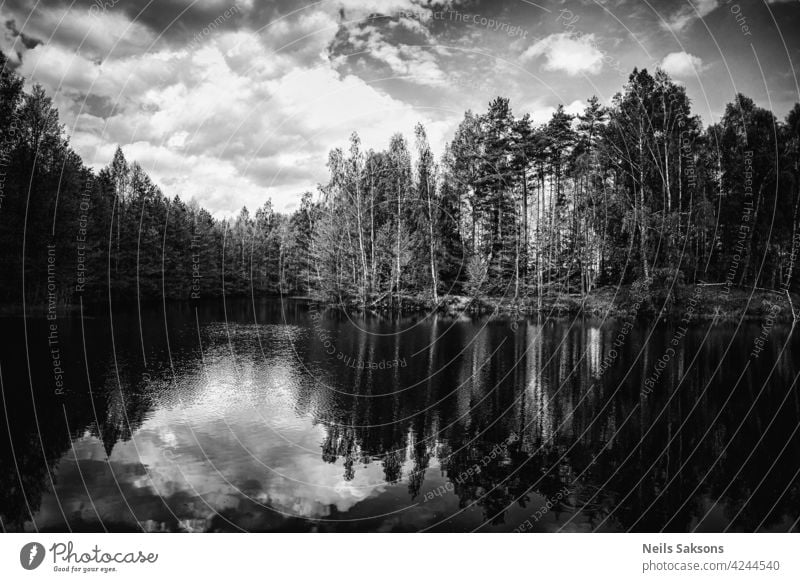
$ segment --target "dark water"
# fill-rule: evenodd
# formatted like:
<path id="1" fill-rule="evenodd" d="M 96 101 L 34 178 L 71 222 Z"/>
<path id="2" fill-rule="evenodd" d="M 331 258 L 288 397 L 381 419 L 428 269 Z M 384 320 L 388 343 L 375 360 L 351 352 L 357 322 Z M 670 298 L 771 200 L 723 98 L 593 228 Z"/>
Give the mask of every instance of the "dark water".
<path id="1" fill-rule="evenodd" d="M 159 307 L 87 318 L 59 317 L 54 336 L 47 320 L 1 319 L 3 416 L 0 425 L 0 517 L 5 531 L 242 531 L 557 531 L 797 531 L 800 512 L 800 397 L 796 384 L 800 343 L 788 327 L 772 327 L 757 358 L 751 351 L 762 330 L 759 323 L 696 324 L 685 332 L 676 326 L 566 319 L 544 322 L 426 315 L 398 318 L 319 313 L 297 302 L 263 301 L 254 307 L 246 302 Z M 64 391 L 58 394 L 54 369 L 60 368 Z"/>

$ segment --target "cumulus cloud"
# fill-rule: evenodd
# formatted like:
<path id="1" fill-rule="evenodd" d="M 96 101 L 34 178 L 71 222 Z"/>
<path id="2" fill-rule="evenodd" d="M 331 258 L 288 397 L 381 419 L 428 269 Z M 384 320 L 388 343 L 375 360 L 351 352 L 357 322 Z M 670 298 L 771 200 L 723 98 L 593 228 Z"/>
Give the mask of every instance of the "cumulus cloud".
<path id="1" fill-rule="evenodd" d="M 337 69 L 347 71 L 357 70 L 360 64 L 379 70 L 386 76 L 391 76 L 402 78 L 412 84 L 441 87 L 446 84 L 447 78 L 438 61 L 442 54 L 434 42 L 423 15 L 416 19 L 405 16 L 403 12 L 395 13 L 390 12 L 388 17 L 372 15 L 368 18 L 361 20 L 348 20 L 342 23 L 328 50 L 332 62 Z M 429 13 L 421 9 L 414 13 L 422 15 Z"/>
<path id="2" fill-rule="evenodd" d="M 663 23 L 664 27 L 676 33 L 684 30 L 692 23 L 698 19 L 703 18 L 717 8 L 719 4 L 718 0 L 693 0 L 683 6 Z"/>
<path id="3" fill-rule="evenodd" d="M 10 0 L 4 11 L 26 25 L 24 32 L 8 27 L 3 48 L 20 47 L 20 73 L 31 83 L 41 83 L 52 95 L 74 148 L 96 170 L 109 162 L 118 143 L 129 159 L 139 161 L 168 195 L 194 199 L 220 217 L 235 214 L 243 204 L 255 209 L 271 197 L 279 210 L 295 207 L 300 193 L 327 179 L 326 160 L 330 148 L 346 145 L 349 134 L 358 130 L 365 148 L 383 149 L 397 130 L 410 136 L 417 121 L 425 123 L 433 147 L 441 151 L 452 123 L 442 121 L 430 110 L 420 109 L 371 80 L 387 72 L 417 85 L 446 87 L 446 79 L 437 62 L 437 52 L 408 41 L 407 34 L 426 39 L 429 32 L 421 22 L 398 22 L 398 11 L 427 10 L 412 0 L 336 0 L 299 9 L 285 1 L 269 5 L 243 0 L 230 12 L 231 0 L 213 0 L 200 7 L 190 0 L 166 0 L 139 16 L 148 1 L 137 0 L 98 11 L 91 0 L 76 0 L 69 10 L 59 0 L 43 0 L 33 15 L 21 0 Z M 359 72 L 340 66 L 331 45 L 344 34 L 371 59 L 371 66 Z M 389 14 L 378 24 L 396 23 L 398 31 L 370 26 L 374 14 Z M 31 36 L 48 42 L 21 42 Z M 165 26 L 180 14 L 174 26 Z"/>
<path id="4" fill-rule="evenodd" d="M 672 52 L 665 56 L 660 64 L 660 68 L 673 77 L 686 77 L 695 75 L 703 70 L 703 62 L 699 57 L 685 52 Z"/>
<path id="5" fill-rule="evenodd" d="M 537 42 L 528 48 L 521 56 L 523 61 L 534 59 L 541 56 L 545 57 L 544 69 L 552 71 L 562 71 L 572 76 L 583 74 L 597 74 L 602 70 L 603 54 L 596 46 L 594 33 L 580 36 L 565 32 L 551 35 Z"/>
<path id="6" fill-rule="evenodd" d="M 139 161 L 168 195 L 194 199 L 220 217 L 235 214 L 241 206 L 260 207 L 270 196 L 278 209 L 292 209 L 302 192 L 327 179 L 326 159 L 330 148 L 344 145 L 351 132 L 358 130 L 365 147 L 386 148 L 393 133 L 400 131 L 411 136 L 416 122 L 426 123 L 432 145 L 443 144 L 448 127 L 422 110 L 392 96 L 358 76 L 335 69 L 326 52 L 337 30 L 336 14 L 308 12 L 277 23 L 269 33 L 244 29 L 217 30 L 191 50 L 167 42 L 152 49 L 100 60 L 59 43 L 42 44 L 28 50 L 20 73 L 31 81 L 41 83 L 54 97 L 74 147 L 87 163 L 98 169 L 109 162 L 118 143 L 129 159 Z M 396 75 L 418 76 L 430 83 L 441 82 L 442 75 L 431 56 L 419 47 L 390 47 L 377 38 L 365 39 Z M 106 50 L 117 34 L 97 35 L 95 45 Z M 107 23 L 123 29 L 118 14 L 103 16 Z"/>
<path id="7" fill-rule="evenodd" d="M 526 105 L 525 110 L 530 112 L 533 120 L 535 124 L 544 124 L 548 122 L 557 109 L 557 105 L 545 104 L 542 101 L 538 100 Z M 576 100 L 564 106 L 564 112 L 570 115 L 576 116 L 583 113 L 586 107 L 586 103 L 581 100 Z"/>

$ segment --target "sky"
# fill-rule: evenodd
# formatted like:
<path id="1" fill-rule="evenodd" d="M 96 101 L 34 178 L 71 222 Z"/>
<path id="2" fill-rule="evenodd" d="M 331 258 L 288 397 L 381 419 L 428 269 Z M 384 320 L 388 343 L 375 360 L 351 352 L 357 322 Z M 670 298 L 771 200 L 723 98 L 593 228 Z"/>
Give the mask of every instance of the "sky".
<path id="1" fill-rule="evenodd" d="M 437 4 L 424 0 L 0 0 L 0 47 L 28 84 L 39 83 L 52 95 L 73 148 L 96 170 L 108 164 L 119 144 L 130 161 L 138 161 L 170 198 L 193 199 L 219 217 L 232 216 L 246 205 L 252 212 L 271 198 L 276 209 L 289 212 L 298 206 L 301 194 L 326 181 L 328 152 L 344 145 L 356 130 L 365 148 L 386 149 L 393 134 L 401 131 L 411 141 L 415 123 L 424 123 L 434 151 L 440 154 L 466 111 L 483 112 L 496 95 L 509 96 L 514 115 L 532 114 L 535 124 L 545 123 L 558 104 L 577 114 L 593 94 L 606 104 L 621 90 L 632 68 L 663 69 L 684 86 L 704 124 L 716 122 L 736 93 L 744 93 L 783 119 L 800 96 L 794 64 L 800 61 L 800 0 L 457 0 Z"/>

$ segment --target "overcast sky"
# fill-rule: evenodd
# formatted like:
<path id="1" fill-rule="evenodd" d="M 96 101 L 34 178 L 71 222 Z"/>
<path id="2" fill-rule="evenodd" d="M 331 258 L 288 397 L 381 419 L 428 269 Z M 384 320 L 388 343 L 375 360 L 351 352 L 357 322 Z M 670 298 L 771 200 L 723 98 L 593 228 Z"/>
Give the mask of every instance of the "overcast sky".
<path id="1" fill-rule="evenodd" d="M 749 95 L 783 119 L 799 94 L 793 63 L 800 61 L 800 3 L 796 0 L 672 0 L 456 1 L 438 5 L 418 0 L 325 0 L 316 2 L 239 0 L 0 0 L 0 15 L 5 26 L 1 47 L 27 79 L 40 83 L 53 95 L 74 148 L 96 169 L 108 164 L 118 143 L 130 160 L 138 160 L 168 195 L 195 199 L 218 216 L 232 215 L 245 204 L 253 211 L 271 197 L 277 209 L 295 209 L 301 193 L 325 181 L 327 151 L 345 143 L 351 131 L 358 131 L 366 147 L 385 148 L 392 133 L 402 131 L 410 139 L 415 122 L 423 121 L 436 151 L 440 152 L 466 110 L 483 111 L 495 95 L 509 96 L 514 114 L 532 113 L 535 123 L 544 123 L 558 102 L 576 113 L 593 93 L 606 103 L 620 89 L 634 66 L 651 70 L 660 65 L 685 86 L 705 124 L 717 119 L 737 91 Z"/>

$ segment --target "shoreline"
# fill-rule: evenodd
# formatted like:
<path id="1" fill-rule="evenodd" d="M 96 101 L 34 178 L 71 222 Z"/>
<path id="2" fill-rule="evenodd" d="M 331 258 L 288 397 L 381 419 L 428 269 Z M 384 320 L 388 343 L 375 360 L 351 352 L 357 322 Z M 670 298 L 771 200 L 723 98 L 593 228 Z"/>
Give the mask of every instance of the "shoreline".
<path id="1" fill-rule="evenodd" d="M 777 323 L 792 323 L 794 316 L 785 291 L 734 289 L 725 294 L 720 294 L 716 285 L 698 285 L 693 287 L 683 286 L 667 298 L 661 297 L 636 301 L 630 285 L 615 287 L 599 287 L 582 297 L 576 294 L 541 297 L 541 310 L 538 297 L 509 298 L 486 296 L 471 297 L 460 295 L 444 295 L 435 306 L 429 298 L 417 295 L 401 295 L 400 306 L 385 298 L 366 307 L 355 300 L 343 305 L 326 302 L 314 297 L 298 295 L 262 295 L 256 298 L 304 302 L 324 308 L 355 313 L 363 312 L 412 314 L 431 311 L 451 315 L 487 315 L 518 319 L 534 317 L 558 318 L 579 315 L 596 318 L 653 320 L 658 319 L 669 322 L 685 320 L 707 320 L 716 318 L 723 321 L 748 320 L 771 320 Z M 47 317 L 47 306 L 29 303 L 24 314 L 20 305 L 0 304 L 0 318 L 26 317 L 36 319 Z M 98 308 L 107 309 L 107 303 L 86 303 L 83 316 L 91 318 L 99 317 Z M 80 312 L 79 304 L 60 304 L 57 309 L 58 315 L 72 317 Z M 118 302 L 115 307 L 133 307 L 138 303 L 134 300 Z M 161 299 L 148 299 L 143 305 L 163 305 Z M 191 303 L 197 300 L 172 299 L 167 304 Z M 800 304 L 800 295 L 792 293 L 795 312 Z M 228 295 L 226 299 L 252 298 L 248 295 Z M 222 296 L 208 298 L 202 301 L 220 301 Z"/>
<path id="2" fill-rule="evenodd" d="M 326 305 L 326 307 L 356 312 L 362 311 L 411 313 L 435 310 L 440 313 L 482 315 L 493 314 L 510 317 L 564 317 L 581 314 L 590 317 L 651 320 L 656 319 L 675 322 L 688 318 L 694 320 L 768 320 L 790 324 L 795 318 L 784 291 L 732 289 L 728 294 L 720 294 L 717 286 L 707 285 L 689 286 L 683 286 L 667 298 L 636 300 L 629 285 L 615 287 L 603 287 L 595 289 L 582 297 L 576 294 L 541 297 L 541 310 L 538 297 L 509 298 L 482 296 L 473 298 L 457 295 L 448 295 L 441 298 L 437 307 L 429 299 L 417 296 L 402 296 L 400 309 L 386 300 L 366 308 L 355 301 L 345 306 Z M 793 293 L 792 299 L 795 312 L 800 304 L 800 295 Z M 318 304 L 325 302 L 310 300 Z"/>

